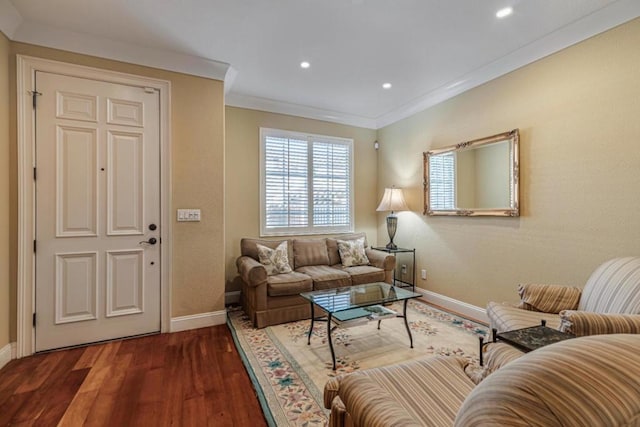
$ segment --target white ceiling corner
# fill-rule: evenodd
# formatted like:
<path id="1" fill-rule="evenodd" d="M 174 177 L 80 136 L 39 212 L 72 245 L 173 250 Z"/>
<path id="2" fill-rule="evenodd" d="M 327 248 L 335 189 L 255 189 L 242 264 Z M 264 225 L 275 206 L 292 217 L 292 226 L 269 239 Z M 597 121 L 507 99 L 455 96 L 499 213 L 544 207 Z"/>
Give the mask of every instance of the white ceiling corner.
<path id="1" fill-rule="evenodd" d="M 448 1 L 402 0 L 398 3 L 385 0 L 325 0 L 321 1 L 273 0 L 159 2 L 155 0 L 57 0 L 53 2 L 38 0 L 0 0 L 0 30 L 12 40 L 205 77 L 224 81 L 226 105 L 274 112 L 374 129 L 388 125 L 592 36 L 640 16 L 640 0 L 482 0 L 452 0 Z M 506 5 L 513 6 L 514 14 L 502 20 L 495 19 L 495 12 Z M 303 59 L 311 62 L 311 68 L 302 71 L 298 65 Z M 387 80 L 393 84 L 392 89 L 384 91 L 380 85 Z"/>
<path id="2" fill-rule="evenodd" d="M 15 32 L 22 23 L 22 18 L 20 14 L 11 2 L 10 0 L 0 0 L 0 31 L 6 35 L 9 39 L 13 38 Z"/>

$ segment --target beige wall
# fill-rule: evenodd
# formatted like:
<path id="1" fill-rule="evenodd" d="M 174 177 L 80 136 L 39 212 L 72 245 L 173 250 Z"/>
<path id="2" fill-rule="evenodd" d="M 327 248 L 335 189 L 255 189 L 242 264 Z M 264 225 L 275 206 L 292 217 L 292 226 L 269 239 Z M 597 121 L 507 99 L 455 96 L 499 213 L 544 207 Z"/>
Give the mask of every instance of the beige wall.
<path id="1" fill-rule="evenodd" d="M 17 170 L 15 111 L 15 55 L 20 54 L 167 80 L 171 82 L 172 172 L 172 186 L 171 190 L 173 231 L 172 278 L 172 317 L 220 310 L 224 310 L 224 161 L 224 101 L 223 82 L 82 55 L 26 44 L 12 42 L 9 68 L 12 89 L 11 158 L 11 224 L 12 282 L 13 292 L 10 303 L 12 307 L 12 340 L 15 340 L 15 291 L 16 277 L 15 272 L 17 245 L 15 233 L 17 225 L 17 196 L 13 188 L 17 187 Z M 176 208 L 201 208 L 203 221 L 196 223 L 176 223 Z M 7 68 L 0 65 L 0 75 Z M 5 300 L 0 293 L 0 300 Z"/>
<path id="2" fill-rule="evenodd" d="M 377 216 L 375 210 L 377 206 L 377 151 L 372 147 L 377 135 L 375 130 L 366 129 L 285 115 L 232 107 L 226 107 L 226 152 L 225 156 L 226 176 L 226 197 L 225 201 L 226 223 L 226 250 L 225 257 L 227 290 L 239 290 L 239 283 L 232 283 L 237 275 L 235 260 L 240 255 L 240 238 L 245 237 L 258 237 L 260 232 L 259 163 L 259 127 L 266 127 L 340 137 L 352 138 L 354 142 L 355 227 L 356 231 L 366 233 L 370 243 L 376 244 Z"/>
<path id="3" fill-rule="evenodd" d="M 427 269 L 428 280 L 417 280 L 420 287 L 481 307 L 489 300 L 517 300 L 515 288 L 518 282 L 545 282 L 583 285 L 594 268 L 613 256 L 640 255 L 640 128 L 640 48 L 640 18 L 628 23 L 488 83 L 378 131 L 378 138 L 381 143 L 378 182 L 380 188 L 392 183 L 409 188 L 407 200 L 413 211 L 399 213 L 398 245 L 417 247 L 417 269 Z M 426 217 L 422 215 L 422 152 L 433 149 L 506 131 L 519 127 L 521 134 L 521 218 Z M 378 222 L 378 237 L 384 234 L 384 223 L 381 216 Z"/>
<path id="4" fill-rule="evenodd" d="M 0 350 L 10 342 L 10 280 L 9 225 L 10 203 L 9 194 L 10 190 L 9 161 L 10 154 L 9 125 L 9 110 L 10 106 L 9 93 L 9 56 L 10 44 L 5 35 L 0 32 Z"/>

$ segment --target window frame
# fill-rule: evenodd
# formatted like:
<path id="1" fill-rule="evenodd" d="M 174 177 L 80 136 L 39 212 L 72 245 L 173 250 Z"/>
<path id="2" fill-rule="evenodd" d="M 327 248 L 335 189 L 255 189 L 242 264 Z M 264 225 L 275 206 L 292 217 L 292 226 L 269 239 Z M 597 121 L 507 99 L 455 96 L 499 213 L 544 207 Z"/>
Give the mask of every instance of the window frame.
<path id="1" fill-rule="evenodd" d="M 354 139 L 339 137 L 278 129 L 260 127 L 260 154 L 259 158 L 260 166 L 260 237 L 311 235 L 334 234 L 354 232 L 355 228 L 354 148 Z M 308 154 L 307 182 L 308 204 L 308 224 L 304 227 L 273 227 L 267 228 L 266 223 L 266 158 L 265 153 L 267 137 L 307 140 Z M 313 193 L 314 189 L 313 182 L 313 142 L 338 144 L 347 146 L 349 150 L 349 184 L 349 195 L 348 199 L 349 207 L 349 224 L 345 226 L 313 226 Z"/>

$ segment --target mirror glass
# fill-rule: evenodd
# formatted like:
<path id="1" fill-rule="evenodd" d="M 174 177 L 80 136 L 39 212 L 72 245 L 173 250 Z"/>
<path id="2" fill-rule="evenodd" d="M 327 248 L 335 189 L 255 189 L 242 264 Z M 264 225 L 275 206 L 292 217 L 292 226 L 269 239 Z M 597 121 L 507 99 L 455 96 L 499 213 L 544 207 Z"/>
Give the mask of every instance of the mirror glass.
<path id="1" fill-rule="evenodd" d="M 519 131 L 515 130 L 426 152 L 424 159 L 425 214 L 430 215 L 487 216 L 519 216 Z"/>

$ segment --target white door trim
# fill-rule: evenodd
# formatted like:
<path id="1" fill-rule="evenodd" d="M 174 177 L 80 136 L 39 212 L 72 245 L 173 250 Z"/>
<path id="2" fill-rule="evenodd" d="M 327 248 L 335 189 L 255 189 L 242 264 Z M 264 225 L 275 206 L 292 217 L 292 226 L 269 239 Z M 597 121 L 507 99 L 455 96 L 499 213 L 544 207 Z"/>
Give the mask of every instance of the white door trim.
<path id="1" fill-rule="evenodd" d="M 31 92 L 34 86 L 35 71 L 43 71 L 76 77 L 157 89 L 160 97 L 160 137 L 161 165 L 160 169 L 161 227 L 161 332 L 170 331 L 171 315 L 171 264 L 172 240 L 171 191 L 171 121 L 171 85 L 170 81 L 150 78 L 21 55 L 17 55 L 17 95 L 18 183 L 18 251 L 17 306 L 17 339 L 16 358 L 24 357 L 34 353 L 35 345 L 35 329 L 32 323 L 32 318 L 35 307 L 35 255 L 33 251 L 33 245 L 35 226 L 35 182 L 33 178 L 33 170 L 35 163 L 35 124 Z"/>

